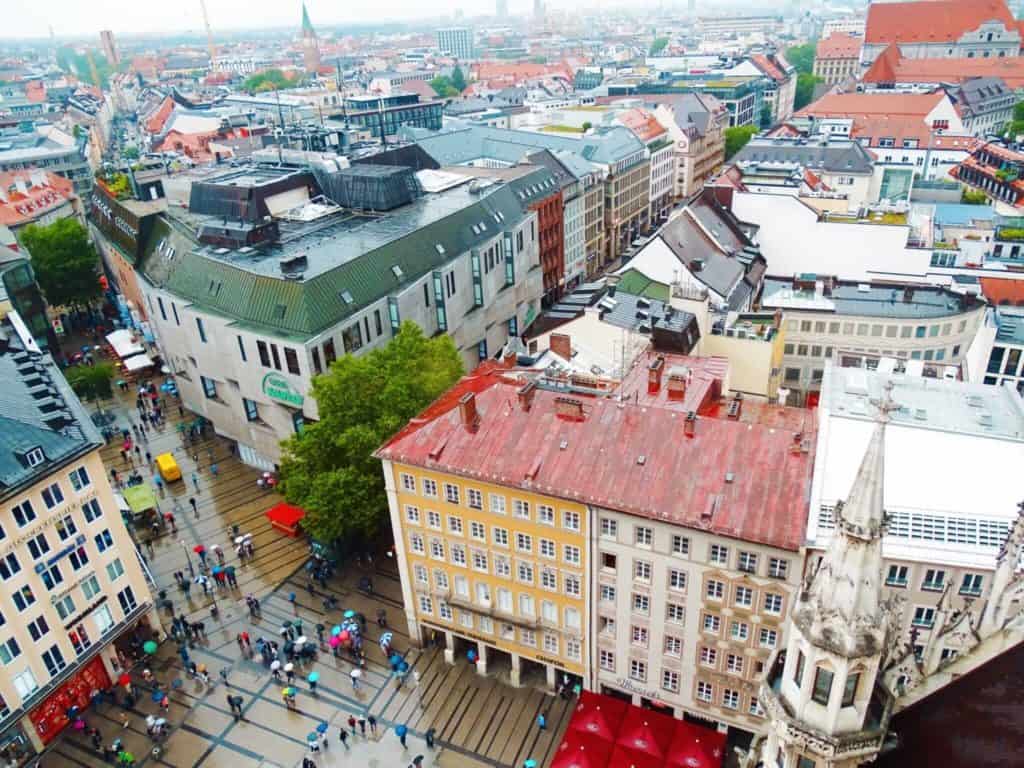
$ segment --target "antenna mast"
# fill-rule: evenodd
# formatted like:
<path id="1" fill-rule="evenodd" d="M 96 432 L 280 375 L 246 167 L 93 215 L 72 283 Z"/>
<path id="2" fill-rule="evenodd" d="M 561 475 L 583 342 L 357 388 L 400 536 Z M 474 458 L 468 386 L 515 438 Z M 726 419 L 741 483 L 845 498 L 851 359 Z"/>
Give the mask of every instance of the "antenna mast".
<path id="1" fill-rule="evenodd" d="M 207 38 L 209 57 L 210 55 L 210 67 L 212 72 L 214 68 L 214 62 L 216 54 L 216 49 L 213 40 L 211 28 L 206 7 L 205 0 L 199 0 L 202 12 Z"/>

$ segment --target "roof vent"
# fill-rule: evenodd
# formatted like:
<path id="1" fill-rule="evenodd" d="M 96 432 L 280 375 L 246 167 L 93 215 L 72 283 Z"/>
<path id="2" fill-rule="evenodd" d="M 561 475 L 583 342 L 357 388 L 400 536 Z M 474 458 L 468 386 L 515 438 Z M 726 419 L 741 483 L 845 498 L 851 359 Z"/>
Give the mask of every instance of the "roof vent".
<path id="1" fill-rule="evenodd" d="M 637 457 L 636 463 L 641 466 L 645 465 L 646 461 L 646 456 L 642 454 Z"/>
<path id="2" fill-rule="evenodd" d="M 725 483 L 730 484 L 734 482 L 735 476 L 734 472 L 726 472 L 724 479 Z"/>
<path id="3" fill-rule="evenodd" d="M 584 421 L 584 411 L 583 402 L 576 398 L 561 396 L 556 398 L 556 413 L 559 417 L 576 421 Z"/>
<path id="4" fill-rule="evenodd" d="M 978 417 L 978 421 L 981 426 L 988 428 L 993 425 L 993 419 L 991 413 L 986 411 L 982 411 Z"/>

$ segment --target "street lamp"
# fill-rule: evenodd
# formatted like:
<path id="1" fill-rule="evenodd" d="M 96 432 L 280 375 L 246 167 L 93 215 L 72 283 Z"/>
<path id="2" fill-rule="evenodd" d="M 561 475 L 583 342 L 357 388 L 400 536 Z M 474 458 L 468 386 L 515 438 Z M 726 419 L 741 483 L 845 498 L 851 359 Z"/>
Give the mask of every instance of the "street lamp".
<path id="1" fill-rule="evenodd" d="M 190 576 L 193 580 L 195 577 L 195 573 L 189 552 L 186 542 L 183 539 L 179 542 L 182 547 L 185 553 L 188 566 L 190 572 Z"/>

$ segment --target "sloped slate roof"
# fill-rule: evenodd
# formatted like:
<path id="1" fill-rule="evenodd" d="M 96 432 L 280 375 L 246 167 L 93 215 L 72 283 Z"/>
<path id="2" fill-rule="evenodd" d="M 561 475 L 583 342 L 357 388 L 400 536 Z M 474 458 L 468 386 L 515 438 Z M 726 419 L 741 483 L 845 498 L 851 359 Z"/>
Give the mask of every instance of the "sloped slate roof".
<path id="1" fill-rule="evenodd" d="M 871 158 L 861 144 L 855 141 L 831 142 L 826 144 L 810 142 L 803 144 L 799 144 L 768 139 L 751 141 L 733 157 L 732 162 L 742 167 L 746 164 L 762 162 L 795 163 L 807 168 L 819 169 L 831 172 L 872 173 L 874 164 Z"/>

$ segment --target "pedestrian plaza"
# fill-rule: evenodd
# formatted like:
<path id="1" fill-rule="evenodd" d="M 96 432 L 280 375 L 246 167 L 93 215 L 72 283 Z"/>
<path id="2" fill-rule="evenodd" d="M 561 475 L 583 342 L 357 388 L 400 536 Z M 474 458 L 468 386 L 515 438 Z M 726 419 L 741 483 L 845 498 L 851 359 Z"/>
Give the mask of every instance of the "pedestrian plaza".
<path id="1" fill-rule="evenodd" d="M 558 745 L 575 702 L 550 695 L 538 687 L 511 688 L 495 676 L 482 677 L 464 657 L 446 665 L 442 647 L 412 648 L 405 623 L 397 568 L 381 551 L 371 563 L 343 563 L 324 588 L 306 579 L 307 543 L 273 531 L 264 513 L 281 498 L 256 484 L 261 473 L 241 463 L 223 440 L 207 429 L 204 436 L 186 446 L 176 422 L 194 423 L 193 414 L 179 414 L 174 398 L 166 398 L 167 424 L 150 432 L 140 448 L 154 456 L 171 451 L 184 477 L 157 494 L 161 512 L 175 510 L 176 533 L 163 529 L 152 540 L 152 555 L 147 558 L 158 591 L 165 590 L 177 613 L 204 623 L 206 636 L 189 649 L 190 660 L 208 669 L 209 685 L 188 676 L 175 641 L 168 638 L 148 662 L 154 677 L 152 685 L 142 679 L 143 663 L 131 672 L 139 693 L 131 711 L 104 702 L 83 713 L 88 726 L 99 729 L 104 745 L 119 737 L 141 766 L 254 768 L 258 766 L 300 766 L 307 755 L 319 766 L 407 767 L 416 755 L 425 755 L 422 765 L 455 768 L 520 768 L 528 758 L 545 767 Z M 328 634 L 347 608 L 368 618 L 365 636 L 366 666 L 355 691 L 350 678 L 352 658 L 323 649 L 311 663 L 296 663 L 295 706 L 288 709 L 282 696 L 283 683 L 273 679 L 269 669 L 241 652 L 237 639 L 240 632 L 279 641 L 282 623 L 301 621 L 304 633 L 316 643 L 316 624 L 323 624 Z M 194 547 L 220 545 L 239 579 L 237 589 L 212 589 L 209 598 L 194 584 L 188 600 L 175 583 L 174 572 L 199 568 Z M 68 729 L 42 757 L 41 766 L 103 766 L 105 762 L 86 734 Z M 399 688 L 378 641 L 382 629 L 373 621 L 379 609 L 386 610 L 393 650 L 401 654 L 411 670 Z M 347 748 L 337 737 L 351 715 L 377 718 L 377 732 L 349 734 Z M 119 393 L 114 408 L 119 428 L 138 421 L 131 393 Z M 240 563 L 231 544 L 235 525 L 242 534 L 251 534 L 256 556 Z M 156 745 L 146 733 L 146 715 L 165 716 L 170 732 Z M 120 454 L 119 440 L 104 448 L 104 461 L 124 477 L 131 470 Z M 311 755 L 306 737 L 327 722 L 328 748 Z M 251 616 L 244 599 L 250 594 L 259 599 L 261 616 Z M 233 716 L 227 696 L 242 697 L 241 720 Z M 147 483 L 153 484 L 153 473 L 144 460 L 134 462 Z M 168 709 L 162 712 L 153 688 L 168 693 Z M 394 730 L 401 724 L 409 730 L 404 750 Z M 136 532 L 145 554 L 151 531 L 141 529 Z M 425 746 L 424 735 L 432 727 L 437 742 L 433 750 Z M 357 588 L 362 578 L 370 577 L 373 589 L 367 594 Z M 330 594 L 337 598 L 337 609 L 325 609 L 324 601 Z M 314 670 L 320 677 L 312 693 L 307 677 Z M 547 729 L 537 729 L 537 716 L 545 713 Z M 161 610 L 166 630 L 170 631 L 170 614 Z M 193 515 L 189 498 L 196 498 L 198 516 Z M 212 618 L 210 608 L 215 600 L 219 612 Z M 221 680 L 220 670 L 227 669 L 227 685 Z"/>

